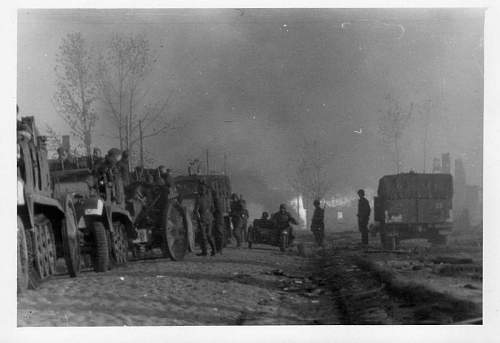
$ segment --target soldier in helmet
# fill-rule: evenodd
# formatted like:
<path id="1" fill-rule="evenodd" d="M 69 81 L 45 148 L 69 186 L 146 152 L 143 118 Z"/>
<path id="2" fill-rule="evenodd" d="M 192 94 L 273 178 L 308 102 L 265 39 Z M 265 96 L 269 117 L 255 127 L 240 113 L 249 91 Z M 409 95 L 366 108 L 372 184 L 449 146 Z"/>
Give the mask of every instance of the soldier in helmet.
<path id="1" fill-rule="evenodd" d="M 108 151 L 103 162 L 96 166 L 95 173 L 98 180 L 99 190 L 100 194 L 106 195 L 106 191 L 107 187 L 111 188 L 111 194 L 112 198 L 109 200 L 115 201 L 119 204 L 124 204 L 124 200 L 125 200 L 123 184 L 120 172 L 117 165 L 121 161 L 122 153 L 119 149 L 113 148 Z"/>
<path id="2" fill-rule="evenodd" d="M 314 211 L 313 216 L 311 222 L 311 230 L 314 234 L 315 240 L 318 246 L 323 246 L 324 234 L 324 208 L 320 208 L 320 202 L 317 198 L 313 203 L 314 207 Z"/>
<path id="3" fill-rule="evenodd" d="M 211 230 L 213 221 L 213 202 L 209 193 L 208 188 L 204 182 L 200 181 L 198 188 L 198 194 L 195 205 L 194 213 L 199 225 L 201 236 L 201 253 L 198 254 L 198 256 L 207 256 L 207 242 L 210 246 L 211 250 L 211 256 L 214 256 L 216 251 L 213 239 Z"/>
<path id="4" fill-rule="evenodd" d="M 216 251 L 221 254 L 222 254 L 224 234 L 224 209 L 223 202 L 221 198 L 213 188 L 212 190 L 212 197 L 214 205 L 214 217 L 213 234 L 215 243 Z"/>
<path id="5" fill-rule="evenodd" d="M 289 224 L 293 224 L 297 225 L 298 223 L 291 215 L 287 210 L 285 204 L 281 204 L 279 208 L 279 211 L 273 214 L 271 218 L 271 219 L 274 223 L 276 227 L 280 232 L 285 229 L 289 229 L 289 232 L 290 242 L 294 239 L 293 233 L 293 229 L 291 225 Z"/>
<path id="6" fill-rule="evenodd" d="M 358 206 L 358 211 L 357 215 L 358 219 L 358 227 L 362 237 L 362 245 L 368 245 L 368 225 L 371 209 L 368 201 L 365 197 L 365 193 L 363 189 L 359 189 L 357 193 L 359 197 Z"/>
<path id="7" fill-rule="evenodd" d="M 122 158 L 121 159 L 118 163 L 118 169 L 120 173 L 123 183 L 125 187 L 129 185 L 131 181 L 130 178 L 129 159 L 129 155 L 128 150 L 124 150 L 122 154 Z"/>
<path id="8" fill-rule="evenodd" d="M 233 226 L 233 234 L 236 240 L 237 247 L 241 247 L 242 237 L 243 217 L 242 219 L 243 210 L 237 194 L 233 193 L 231 196 L 230 211 L 231 222 Z"/>

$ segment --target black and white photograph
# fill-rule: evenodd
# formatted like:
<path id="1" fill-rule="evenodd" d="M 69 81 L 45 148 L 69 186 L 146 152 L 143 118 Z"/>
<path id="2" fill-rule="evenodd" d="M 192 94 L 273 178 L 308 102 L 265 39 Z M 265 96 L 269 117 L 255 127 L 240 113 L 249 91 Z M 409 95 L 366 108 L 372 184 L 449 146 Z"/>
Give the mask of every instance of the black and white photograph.
<path id="1" fill-rule="evenodd" d="M 228 327 L 268 327 L 285 329 L 281 341 L 296 341 L 285 327 L 312 330 L 327 326 L 332 340 L 337 326 L 447 326 L 484 327 L 483 295 L 496 285 L 483 286 L 483 248 L 489 230 L 483 230 L 483 189 L 485 94 L 485 22 L 487 7 L 434 7 L 312 8 L 16 8 L 15 102 L 5 110 L 17 116 L 17 235 L 16 258 L 15 325 L 18 331 L 44 327 Z M 12 162 L 9 185 L 13 183 L 13 152 L 6 159 Z"/>

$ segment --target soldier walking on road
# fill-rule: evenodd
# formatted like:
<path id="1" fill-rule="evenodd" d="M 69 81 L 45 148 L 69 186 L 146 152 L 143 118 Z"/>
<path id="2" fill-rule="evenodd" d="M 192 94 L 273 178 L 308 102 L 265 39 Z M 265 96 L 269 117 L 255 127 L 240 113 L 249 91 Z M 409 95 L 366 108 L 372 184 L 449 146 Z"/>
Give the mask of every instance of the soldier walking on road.
<path id="1" fill-rule="evenodd" d="M 314 234 L 315 240 L 318 246 L 323 246 L 324 234 L 324 208 L 320 208 L 320 202 L 317 198 L 313 203 L 315 209 L 313 215 L 311 223 L 311 230 Z"/>
<path id="2" fill-rule="evenodd" d="M 357 215 L 358 219 L 358 227 L 361 234 L 362 241 L 362 245 L 368 245 L 368 225 L 371 209 L 368 201 L 365 197 L 365 193 L 363 189 L 359 189 L 357 193 L 359 197 L 358 206 L 358 211 Z"/>
<path id="3" fill-rule="evenodd" d="M 237 195 L 234 192 L 231 197 L 230 212 L 231 221 L 233 225 L 233 234 L 236 240 L 237 248 L 241 247 L 242 237 L 242 229 L 243 223 L 241 203 L 240 202 Z"/>
<path id="4" fill-rule="evenodd" d="M 213 221 L 213 202 L 206 186 L 202 180 L 199 186 L 199 194 L 196 200 L 194 211 L 196 217 L 198 221 L 199 226 L 201 235 L 201 253 L 197 256 L 207 256 L 207 242 L 210 246 L 211 250 L 211 256 L 215 256 L 215 247 L 212 235 L 211 229 Z"/>
<path id="5" fill-rule="evenodd" d="M 213 234 L 216 248 L 216 252 L 222 254 L 224 234 L 224 217 L 223 219 L 224 212 L 224 208 L 222 200 L 218 195 L 216 191 L 212 189 L 212 197 L 214 205 L 214 217 Z"/>

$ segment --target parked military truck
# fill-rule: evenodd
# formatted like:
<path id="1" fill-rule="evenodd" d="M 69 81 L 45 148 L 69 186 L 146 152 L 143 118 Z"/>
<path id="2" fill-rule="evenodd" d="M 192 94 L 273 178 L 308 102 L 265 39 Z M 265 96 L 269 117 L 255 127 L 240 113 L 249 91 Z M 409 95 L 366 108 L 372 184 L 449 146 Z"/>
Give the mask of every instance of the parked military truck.
<path id="1" fill-rule="evenodd" d="M 102 272 L 109 270 L 113 264 L 119 265 L 128 262 L 128 254 L 129 240 L 135 239 L 137 235 L 131 216 L 125 208 L 125 199 L 117 200 L 121 198 L 117 194 L 124 194 L 123 184 L 113 179 L 113 175 L 106 173 L 102 176 L 95 173 L 96 162 L 89 156 L 71 158 L 71 163 L 62 163 L 58 159 L 50 161 L 51 176 L 54 187 L 54 197 L 69 199 L 75 214 L 77 225 L 77 244 L 85 261 L 89 261 L 95 271 Z"/>
<path id="2" fill-rule="evenodd" d="M 377 195 L 374 199 L 374 214 L 375 226 L 379 231 L 382 245 L 388 249 L 396 249 L 400 241 L 406 239 L 423 238 L 434 244 L 445 244 L 447 235 L 453 228 L 452 217 L 453 180 L 451 174 L 425 174 L 412 172 L 394 175 L 386 175 L 379 180 Z"/>
<path id="3" fill-rule="evenodd" d="M 58 198 L 54 196 L 50 177 L 45 137 L 39 135 L 33 117 L 23 117 L 17 124 L 17 238 L 18 250 L 17 271 L 18 291 L 22 291 L 29 287 L 35 288 L 39 282 L 55 274 L 57 258 L 64 257 L 69 274 L 73 277 L 77 275 L 79 270 L 78 247 L 76 243 L 76 220 L 71 199 L 67 198 Z"/>
<path id="4" fill-rule="evenodd" d="M 199 232 L 197 223 L 193 215 L 195 200 L 198 194 L 198 187 L 200 180 L 204 180 L 207 185 L 216 192 L 218 197 L 222 200 L 224 211 L 223 215 L 224 219 L 224 236 L 223 241 L 225 246 L 230 241 L 231 237 L 231 221 L 229 216 L 230 210 L 231 185 L 228 175 L 190 175 L 188 176 L 179 176 L 175 178 L 176 189 L 179 195 L 181 204 L 189 214 L 190 223 L 193 227 L 193 231 L 195 235 L 192 239 L 191 245 L 194 246 L 194 241 L 199 242 Z"/>

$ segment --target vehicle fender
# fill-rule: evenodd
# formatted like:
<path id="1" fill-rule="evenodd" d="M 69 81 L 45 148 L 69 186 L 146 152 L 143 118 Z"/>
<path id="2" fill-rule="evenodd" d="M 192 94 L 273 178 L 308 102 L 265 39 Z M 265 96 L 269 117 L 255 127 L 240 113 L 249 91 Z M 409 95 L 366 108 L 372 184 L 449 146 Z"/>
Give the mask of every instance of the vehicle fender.
<path id="1" fill-rule="evenodd" d="M 29 216 L 30 227 L 34 227 L 35 206 L 39 205 L 49 209 L 56 218 L 48 218 L 53 219 L 59 220 L 64 218 L 65 214 L 63 209 L 61 205 L 58 200 L 43 195 L 37 194 L 26 194 L 26 203 Z"/>
<path id="2" fill-rule="evenodd" d="M 133 239 L 137 239 L 137 232 L 133 224 L 133 220 L 129 212 L 126 210 L 113 204 L 105 206 L 106 217 L 110 225 L 110 229 L 113 233 L 113 227 L 112 222 L 118 219 L 124 223 L 127 231 L 128 238 Z"/>

